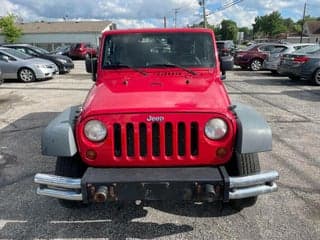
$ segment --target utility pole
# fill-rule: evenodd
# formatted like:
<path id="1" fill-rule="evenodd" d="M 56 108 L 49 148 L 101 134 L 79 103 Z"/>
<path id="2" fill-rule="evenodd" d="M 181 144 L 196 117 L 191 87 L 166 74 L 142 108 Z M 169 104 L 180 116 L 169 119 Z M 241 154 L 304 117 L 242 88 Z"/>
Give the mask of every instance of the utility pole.
<path id="1" fill-rule="evenodd" d="M 181 8 L 177 8 L 173 9 L 174 11 L 174 26 L 176 29 L 177 25 L 177 15 L 180 9 Z"/>
<path id="2" fill-rule="evenodd" d="M 166 16 L 164 16 L 163 20 L 164 26 L 165 29 L 167 26 L 167 21 Z"/>
<path id="3" fill-rule="evenodd" d="M 300 43 L 302 43 L 303 35 L 303 29 L 304 31 L 303 27 L 304 29 L 305 17 L 306 11 L 307 1 L 306 3 L 305 1 L 303 14 L 302 25 L 300 39 Z"/>
<path id="4" fill-rule="evenodd" d="M 199 5 L 202 6 L 203 16 L 203 27 L 206 28 L 207 28 L 206 13 L 205 0 L 199 0 Z"/>

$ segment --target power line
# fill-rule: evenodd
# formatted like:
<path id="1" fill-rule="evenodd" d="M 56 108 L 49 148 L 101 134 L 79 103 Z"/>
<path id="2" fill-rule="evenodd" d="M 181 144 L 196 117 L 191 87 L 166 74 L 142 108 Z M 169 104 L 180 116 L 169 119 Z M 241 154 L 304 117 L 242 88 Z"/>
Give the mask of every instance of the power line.
<path id="1" fill-rule="evenodd" d="M 245 0 L 229 0 L 231 1 L 226 1 L 228 2 L 224 3 L 222 7 L 212 12 L 207 14 L 207 16 L 214 14 L 214 13 L 222 11 L 235 5 L 244 1 Z"/>

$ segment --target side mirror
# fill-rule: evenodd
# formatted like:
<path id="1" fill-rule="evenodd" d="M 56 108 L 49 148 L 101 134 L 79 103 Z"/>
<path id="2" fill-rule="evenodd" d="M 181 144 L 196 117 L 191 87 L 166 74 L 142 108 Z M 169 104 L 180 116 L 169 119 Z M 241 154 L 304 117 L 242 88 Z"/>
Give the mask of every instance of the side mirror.
<path id="1" fill-rule="evenodd" d="M 2 58 L 5 62 L 9 62 L 10 60 L 8 56 L 3 56 Z"/>
<path id="2" fill-rule="evenodd" d="M 97 65 L 97 58 L 86 58 L 85 63 L 86 67 L 86 71 L 89 73 L 92 73 L 92 80 L 95 81 L 96 81 Z"/>
<path id="3" fill-rule="evenodd" d="M 222 72 L 229 71 L 227 70 L 232 70 L 234 65 L 234 60 L 233 56 L 221 56 L 220 61 L 220 68 Z"/>

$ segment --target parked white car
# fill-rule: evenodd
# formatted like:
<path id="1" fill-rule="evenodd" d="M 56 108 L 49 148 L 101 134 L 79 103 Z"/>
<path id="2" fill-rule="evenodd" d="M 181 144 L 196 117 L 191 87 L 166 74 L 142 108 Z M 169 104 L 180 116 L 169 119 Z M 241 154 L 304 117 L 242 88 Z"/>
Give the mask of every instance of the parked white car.
<path id="1" fill-rule="evenodd" d="M 50 61 L 44 59 L 36 58 L 24 53 L 18 51 L 14 49 L 0 47 L 0 67 L 2 71 L 2 79 L 17 79 L 23 82 L 31 82 L 40 79 L 47 79 L 52 78 L 54 74 L 58 72 L 58 68 L 55 64 Z"/>

